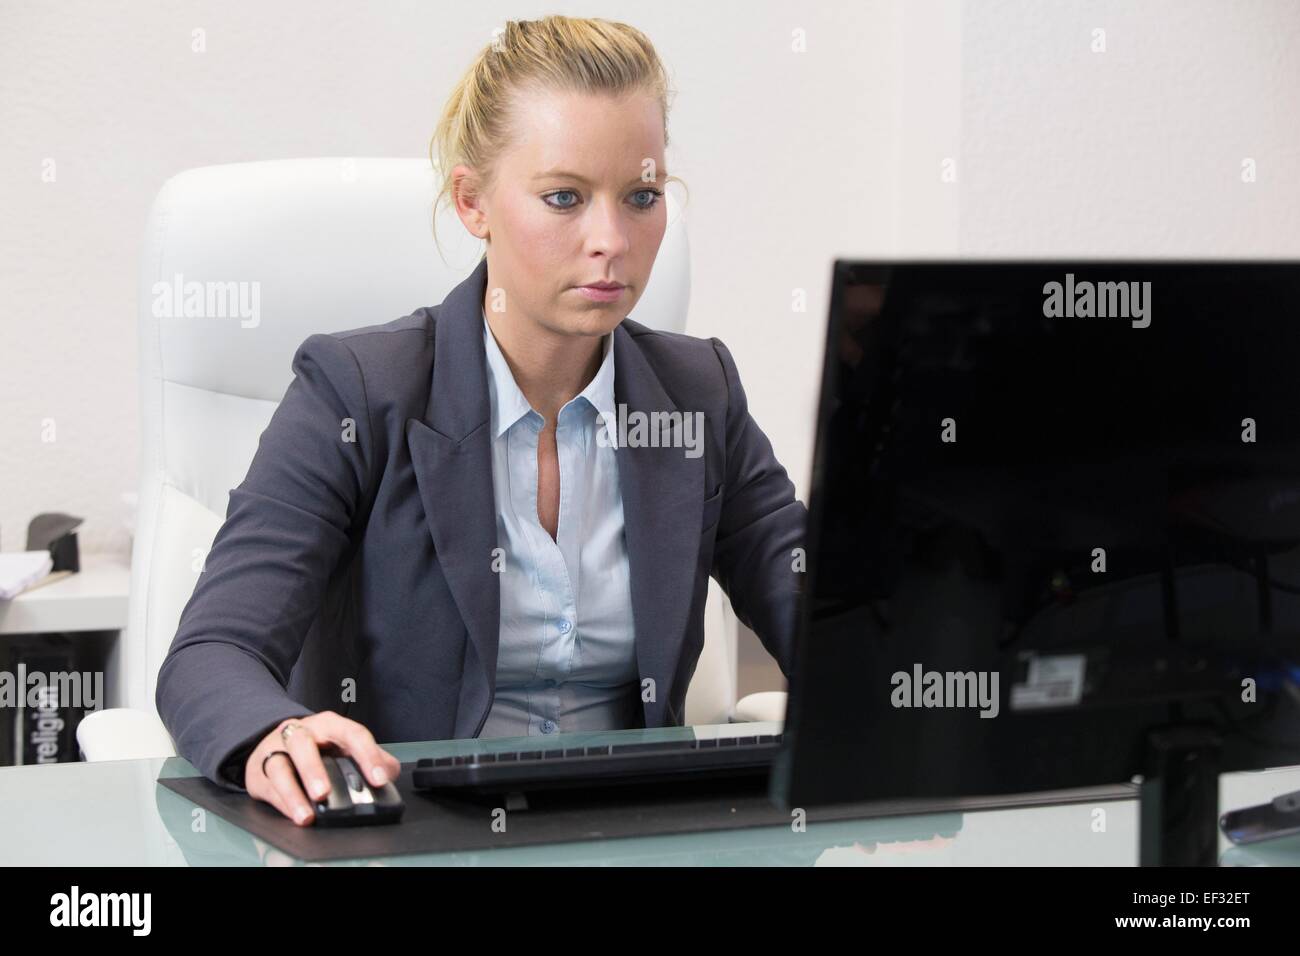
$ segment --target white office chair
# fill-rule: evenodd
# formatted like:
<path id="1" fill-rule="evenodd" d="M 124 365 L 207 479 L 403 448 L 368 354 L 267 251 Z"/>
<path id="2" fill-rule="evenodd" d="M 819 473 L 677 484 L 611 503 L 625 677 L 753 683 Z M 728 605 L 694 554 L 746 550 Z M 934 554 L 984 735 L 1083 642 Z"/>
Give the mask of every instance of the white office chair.
<path id="1" fill-rule="evenodd" d="M 438 302 L 475 267 L 482 249 L 449 208 L 440 212 L 438 235 L 446 261 L 439 255 L 430 230 L 436 178 L 425 159 L 319 158 L 222 165 L 186 171 L 166 181 L 152 205 L 143 251 L 139 303 L 140 389 L 142 423 L 138 517 L 133 549 L 128 624 L 121 637 L 118 695 L 125 706 L 90 714 L 78 725 L 78 743 L 85 760 L 102 760 L 174 755 L 174 746 L 153 705 L 157 675 L 198 577 L 198 569 L 226 515 L 229 490 L 241 484 L 266 425 L 292 378 L 290 359 L 306 336 L 384 322 Z M 686 719 L 693 723 L 716 723 L 739 717 L 770 719 L 773 711 L 736 706 L 736 622 L 715 583 L 711 583 L 705 645 L 687 698 Z M 689 294 L 689 251 L 679 203 L 667 195 L 669 224 L 652 276 L 632 316 L 651 327 L 680 331 L 684 328 Z M 186 282 L 236 283 L 259 292 L 257 315 L 237 309 L 233 296 L 221 318 L 159 318 L 153 313 L 160 283 L 183 291 Z"/>

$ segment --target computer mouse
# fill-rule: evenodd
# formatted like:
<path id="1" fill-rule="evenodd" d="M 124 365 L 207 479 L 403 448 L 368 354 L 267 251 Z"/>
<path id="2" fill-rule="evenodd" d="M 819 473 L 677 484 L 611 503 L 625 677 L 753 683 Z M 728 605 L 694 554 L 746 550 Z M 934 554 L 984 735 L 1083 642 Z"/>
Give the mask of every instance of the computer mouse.
<path id="1" fill-rule="evenodd" d="M 404 804 L 394 783 L 390 781 L 382 786 L 376 787 L 368 783 L 350 756 L 321 754 L 321 758 L 330 784 L 330 792 L 322 799 L 313 801 L 316 826 L 348 826 L 395 823 L 400 820 L 404 810 Z"/>

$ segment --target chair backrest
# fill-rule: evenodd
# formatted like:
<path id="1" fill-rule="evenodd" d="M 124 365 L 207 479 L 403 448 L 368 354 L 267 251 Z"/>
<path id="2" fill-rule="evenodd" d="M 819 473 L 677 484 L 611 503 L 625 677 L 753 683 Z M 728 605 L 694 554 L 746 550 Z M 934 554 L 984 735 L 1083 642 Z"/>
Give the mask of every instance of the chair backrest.
<path id="1" fill-rule="evenodd" d="M 180 614 L 194 589 L 202 562 L 226 514 L 229 491 L 243 481 L 263 430 L 292 379 L 291 358 L 308 335 L 381 323 L 438 302 L 476 266 L 483 248 L 447 207 L 437 220 L 441 256 L 433 240 L 432 222 L 437 179 L 426 159 L 314 158 L 204 167 L 183 172 L 165 182 L 151 208 L 143 249 L 139 299 L 140 395 L 142 422 L 139 499 L 133 550 L 128 628 L 124 635 L 119 698 L 125 706 L 153 713 L 157 672 L 177 630 Z M 689 293 L 689 250 L 680 205 L 669 194 L 667 230 L 651 278 L 631 317 L 651 327 L 681 332 L 685 326 Z M 694 681 L 707 716 L 734 690 L 734 674 L 725 670 L 734 654 L 716 647 L 702 656 Z"/>

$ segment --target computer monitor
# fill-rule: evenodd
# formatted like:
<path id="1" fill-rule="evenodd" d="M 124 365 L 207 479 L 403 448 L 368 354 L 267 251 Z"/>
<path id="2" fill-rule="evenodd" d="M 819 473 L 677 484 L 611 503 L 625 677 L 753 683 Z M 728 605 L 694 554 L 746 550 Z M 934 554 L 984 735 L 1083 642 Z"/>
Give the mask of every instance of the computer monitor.
<path id="1" fill-rule="evenodd" d="M 1300 763 L 1300 263 L 1086 261 L 835 262 L 818 421 L 798 659 L 791 681 L 783 749 L 772 772 L 772 796 L 785 807 L 897 798 L 963 797 L 1092 786 L 1142 778 L 1142 861 L 1211 864 L 1217 859 L 1217 773 Z"/>

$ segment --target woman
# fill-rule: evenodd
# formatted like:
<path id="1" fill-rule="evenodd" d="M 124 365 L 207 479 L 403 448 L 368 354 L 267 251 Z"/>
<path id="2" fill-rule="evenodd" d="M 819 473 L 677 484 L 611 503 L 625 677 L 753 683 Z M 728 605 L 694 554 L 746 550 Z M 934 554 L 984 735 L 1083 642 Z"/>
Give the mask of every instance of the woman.
<path id="1" fill-rule="evenodd" d="M 486 257 L 440 304 L 382 325 L 307 337 L 293 358 L 296 375 L 261 439 L 245 480 L 236 490 L 158 678 L 156 704 L 181 753 L 212 780 L 268 803 L 303 826 L 314 820 L 303 783 L 314 798 L 327 789 L 320 748 L 349 753 L 376 786 L 396 777 L 400 763 L 374 742 L 681 724 L 685 694 L 703 643 L 703 611 L 710 572 L 789 675 L 804 509 L 748 409 L 732 358 L 721 342 L 652 331 L 626 318 L 645 289 L 663 235 L 667 93 L 665 70 L 645 36 L 622 23 L 551 17 L 535 22 L 512 22 L 458 84 L 436 132 L 444 190 L 467 229 L 486 241 Z"/>

